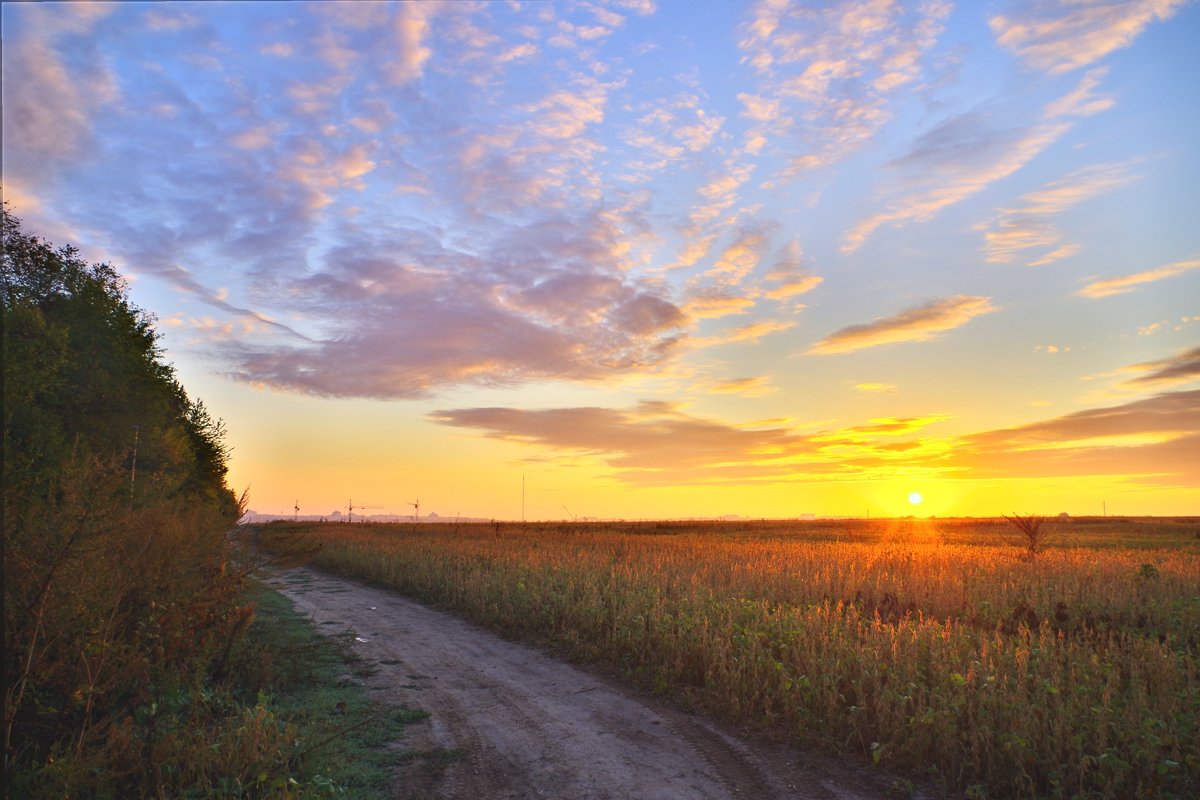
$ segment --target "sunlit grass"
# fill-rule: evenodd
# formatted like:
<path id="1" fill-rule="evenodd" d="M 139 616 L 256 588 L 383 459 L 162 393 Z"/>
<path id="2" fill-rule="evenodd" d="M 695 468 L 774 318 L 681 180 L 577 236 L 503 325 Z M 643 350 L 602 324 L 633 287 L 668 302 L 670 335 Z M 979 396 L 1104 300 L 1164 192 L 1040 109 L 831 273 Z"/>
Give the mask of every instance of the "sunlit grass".
<path id="1" fill-rule="evenodd" d="M 798 743 L 847 753 L 976 797 L 1187 797 L 1200 792 L 1200 542 L 1194 521 L 1049 523 L 1049 543 L 1033 563 L 1024 557 L 1019 534 L 999 521 L 890 520 L 804 523 L 439 526 L 271 526 L 264 532 L 267 543 L 302 533 L 323 545 L 316 563 L 463 611 L 486 625 L 557 646 L 573 658 L 616 665 L 636 682 Z"/>

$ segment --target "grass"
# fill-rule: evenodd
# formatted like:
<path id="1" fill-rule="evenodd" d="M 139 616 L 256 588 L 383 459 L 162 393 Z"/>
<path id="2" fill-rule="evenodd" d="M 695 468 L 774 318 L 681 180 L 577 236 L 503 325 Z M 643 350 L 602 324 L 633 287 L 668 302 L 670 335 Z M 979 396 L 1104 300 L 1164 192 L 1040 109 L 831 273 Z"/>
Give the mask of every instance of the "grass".
<path id="1" fill-rule="evenodd" d="M 284 596 L 252 581 L 243 608 L 255 610 L 253 619 L 229 654 L 224 679 L 160 684 L 102 732 L 100 744 L 74 752 L 54 749 L 37 769 L 6 775 L 5 797 L 150 798 L 188 798 L 192 800 L 223 798 L 389 798 L 401 757 L 391 748 L 408 725 L 421 722 L 428 714 L 407 708 L 396 709 L 371 701 L 358 677 L 372 666 L 356 657 L 346 637 L 322 637 Z"/>
<path id="2" fill-rule="evenodd" d="M 279 593 L 260 587 L 256 593 L 257 615 L 238 654 L 234 669 L 240 672 L 241 692 L 255 691 L 258 704 L 270 710 L 282 724 L 295 730 L 292 760 L 297 766 L 290 789 L 298 796 L 388 798 L 396 764 L 401 760 L 388 746 L 403 737 L 404 727 L 424 721 L 429 714 L 418 710 L 385 706 L 369 699 L 366 688 L 353 676 L 366 677 L 374 667 L 357 656 L 350 645 L 353 632 L 334 637 L 319 634 L 308 620 L 293 609 L 289 600 Z"/>
<path id="3" fill-rule="evenodd" d="M 1036 562 L 1024 557 L 1028 543 L 1003 520 L 909 520 L 869 521 L 497 525 L 460 526 L 455 534 L 437 526 L 267 526 L 262 541 L 279 545 L 299 535 L 321 546 L 317 564 L 453 608 L 508 634 L 554 645 L 571 658 L 615 666 L 634 682 L 795 743 L 846 754 L 975 798 L 1062 797 L 1191 797 L 1200 795 L 1200 530 L 1195 519 L 1046 521 Z"/>

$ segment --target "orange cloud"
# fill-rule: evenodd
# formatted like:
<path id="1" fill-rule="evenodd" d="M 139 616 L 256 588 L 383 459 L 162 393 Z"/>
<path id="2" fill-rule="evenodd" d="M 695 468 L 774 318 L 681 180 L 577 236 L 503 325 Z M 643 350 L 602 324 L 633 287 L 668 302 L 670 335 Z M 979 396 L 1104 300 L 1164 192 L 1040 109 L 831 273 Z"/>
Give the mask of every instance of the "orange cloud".
<path id="1" fill-rule="evenodd" d="M 1194 486 L 1200 482 L 1200 462 L 1195 457 L 1200 440 L 1200 391 L 1169 393 L 1115 407 L 1092 409 L 1025 425 L 957 437 L 912 437 L 944 416 L 876 419 L 868 424 L 804 435 L 772 422 L 741 426 L 690 415 L 671 403 L 642 403 L 630 409 L 584 407 L 529 410 L 510 408 L 464 408 L 434 411 L 429 418 L 439 424 L 481 431 L 484 436 L 541 448 L 567 459 L 590 454 L 609 466 L 615 479 L 634 485 L 687 485 L 725 483 L 839 481 L 894 477 L 900 472 L 966 478 L 1106 476 L 1134 479 L 1137 483 Z"/>
<path id="2" fill-rule="evenodd" d="M 766 296 L 771 299 L 781 300 L 807 293 L 823 282 L 823 278 L 815 275 L 799 275 L 781 282 L 776 286 L 766 291 Z"/>
<path id="3" fill-rule="evenodd" d="M 797 324 L 793 321 L 765 320 L 737 327 L 711 337 L 696 338 L 690 339 L 690 344 L 695 347 L 703 347 L 741 342 L 758 342 L 761 338 L 770 334 L 790 329 Z"/>
<path id="4" fill-rule="evenodd" d="M 743 295 L 723 290 L 709 289 L 696 292 L 685 305 L 683 311 L 689 316 L 695 318 L 716 318 L 732 314 L 740 314 L 745 313 L 756 304 L 752 298 Z"/>
<path id="5" fill-rule="evenodd" d="M 746 397 L 757 397 L 778 392 L 777 387 L 771 385 L 768 378 L 761 376 L 730 379 L 716 382 L 705 387 L 707 391 L 722 394 L 734 394 Z"/>
<path id="6" fill-rule="evenodd" d="M 1187 383 L 1200 379 L 1200 347 L 1196 347 L 1164 359 L 1137 364 L 1123 370 L 1146 373 L 1126 381 L 1122 385 L 1133 387 Z"/>
<path id="7" fill-rule="evenodd" d="M 1111 279 L 1095 281 L 1082 288 L 1077 294 L 1081 296 L 1096 299 L 1131 292 L 1140 285 L 1170 278 L 1200 267 L 1200 260 L 1182 260 L 1150 270 Z"/>
<path id="8" fill-rule="evenodd" d="M 998 310 L 987 297 L 961 296 L 939 299 L 905 311 L 893 317 L 880 318 L 871 323 L 850 326 L 842 329 L 819 341 L 808 350 L 807 354 L 833 354 L 850 352 L 876 346 L 912 341 L 927 341 L 938 333 L 962 326 L 975 317 Z"/>
<path id="9" fill-rule="evenodd" d="M 1200 486 L 1200 461 L 1194 456 L 1200 449 L 1200 391 L 1166 393 L 1118 406 L 1090 409 L 1043 421 L 971 435 L 964 438 L 955 449 L 951 463 L 975 477 L 1135 476 L 1139 482 L 1180 486 Z"/>

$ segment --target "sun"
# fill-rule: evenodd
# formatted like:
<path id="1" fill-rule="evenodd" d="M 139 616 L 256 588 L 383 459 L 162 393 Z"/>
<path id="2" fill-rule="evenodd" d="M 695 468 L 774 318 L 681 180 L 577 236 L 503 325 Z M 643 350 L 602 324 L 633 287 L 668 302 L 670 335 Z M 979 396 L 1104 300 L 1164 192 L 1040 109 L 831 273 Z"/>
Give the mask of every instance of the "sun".
<path id="1" fill-rule="evenodd" d="M 909 503 L 913 505 L 918 505 L 922 503 L 923 499 L 922 495 L 917 492 L 912 492 L 908 497 Z"/>

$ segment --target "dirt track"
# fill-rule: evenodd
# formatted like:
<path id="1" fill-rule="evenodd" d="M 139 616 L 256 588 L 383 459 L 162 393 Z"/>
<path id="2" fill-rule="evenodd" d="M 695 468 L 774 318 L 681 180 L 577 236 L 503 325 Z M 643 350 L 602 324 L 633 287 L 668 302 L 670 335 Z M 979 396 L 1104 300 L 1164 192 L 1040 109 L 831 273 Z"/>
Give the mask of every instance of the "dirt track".
<path id="1" fill-rule="evenodd" d="M 379 669 L 365 681 L 385 701 L 427 711 L 431 718 L 409 727 L 401 747 L 411 754 L 399 771 L 396 797 L 476 800 L 544 798 L 567 800 L 689 800 L 799 798 L 803 800 L 873 800 L 887 796 L 884 779 L 774 745 L 744 741 L 707 720 L 669 708 L 527 646 L 508 641 L 444 612 L 432 609 L 391 592 L 301 567 L 283 574 L 275 584 L 326 633 L 354 630 L 356 651 Z"/>

